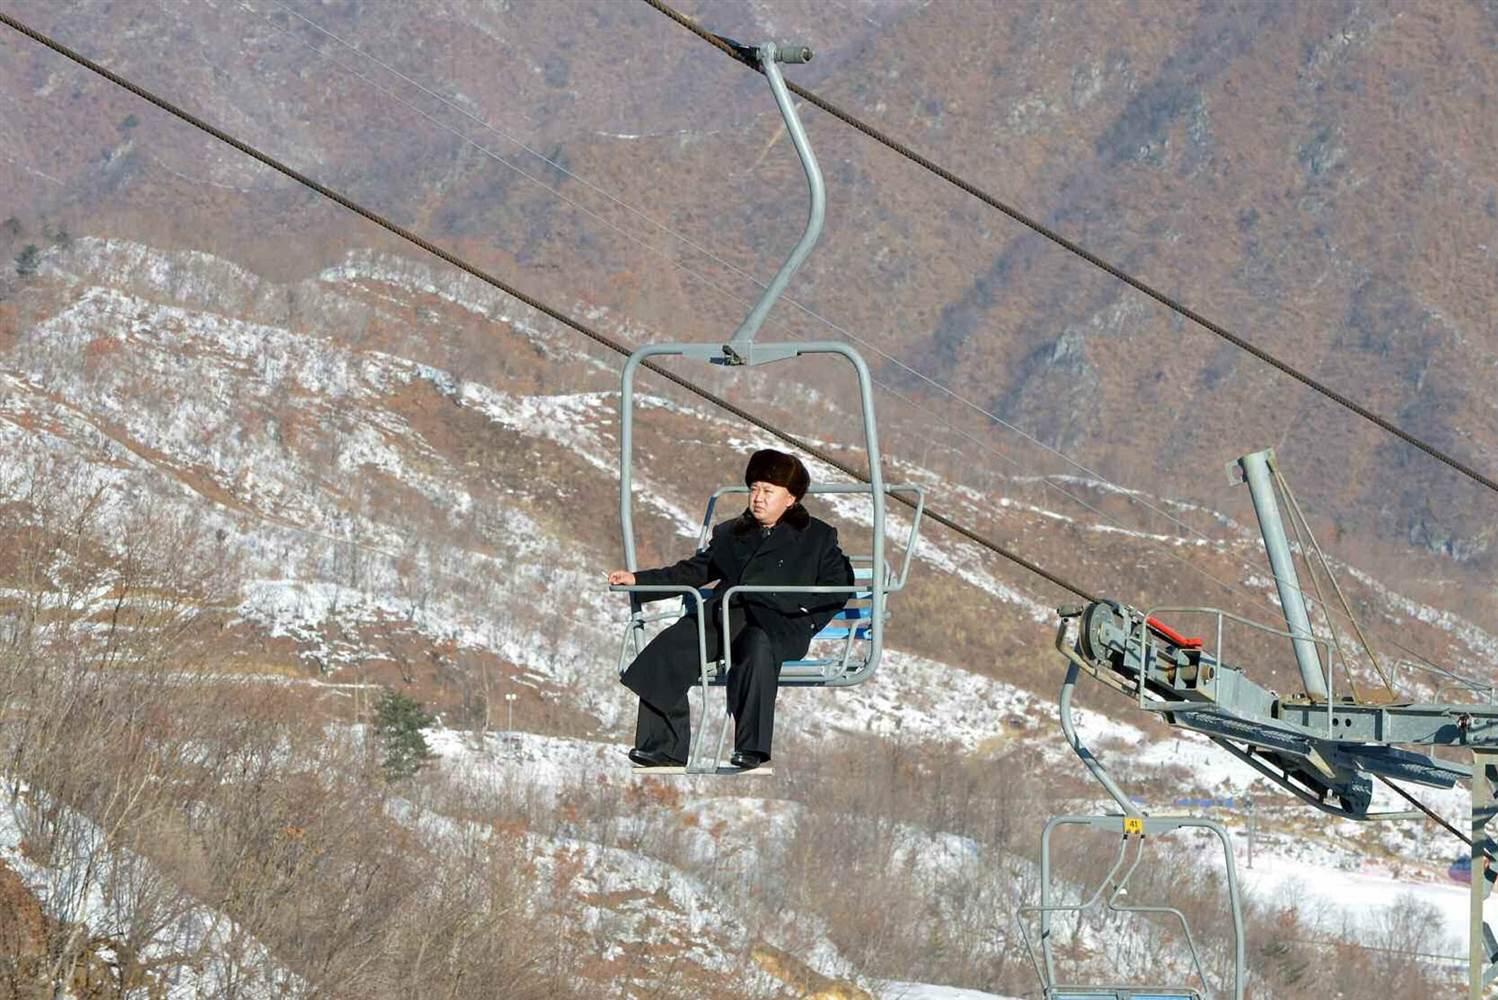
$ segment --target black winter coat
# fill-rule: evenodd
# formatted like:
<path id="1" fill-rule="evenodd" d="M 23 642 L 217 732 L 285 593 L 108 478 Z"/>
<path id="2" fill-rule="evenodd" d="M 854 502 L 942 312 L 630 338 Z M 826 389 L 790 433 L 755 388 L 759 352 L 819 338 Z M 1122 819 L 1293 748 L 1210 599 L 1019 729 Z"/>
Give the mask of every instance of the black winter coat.
<path id="1" fill-rule="evenodd" d="M 836 529 L 812 516 L 798 503 L 783 516 L 768 536 L 761 539 L 760 528 L 748 512 L 714 526 L 708 546 L 687 559 L 667 567 L 636 572 L 636 583 L 643 585 L 675 584 L 702 587 L 716 581 L 715 596 L 704 604 L 711 626 L 721 627 L 721 595 L 734 585 L 851 586 L 854 580 L 851 564 L 839 547 Z M 812 637 L 835 616 L 853 595 L 766 592 L 735 595 L 733 615 L 742 606 L 749 624 L 762 627 L 774 643 L 779 662 L 804 658 Z"/>

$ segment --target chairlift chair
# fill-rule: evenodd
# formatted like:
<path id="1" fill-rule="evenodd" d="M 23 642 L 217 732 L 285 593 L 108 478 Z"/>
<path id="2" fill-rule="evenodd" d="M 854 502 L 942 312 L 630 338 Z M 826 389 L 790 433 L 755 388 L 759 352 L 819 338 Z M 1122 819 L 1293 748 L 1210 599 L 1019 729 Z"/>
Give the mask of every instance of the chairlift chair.
<path id="1" fill-rule="evenodd" d="M 753 50 L 730 42 L 757 60 L 768 81 L 806 175 L 811 204 L 804 233 L 728 343 L 666 343 L 641 346 L 627 358 L 621 378 L 620 465 L 620 513 L 626 568 L 634 573 L 638 568 L 633 515 L 633 453 L 634 381 L 638 368 L 651 358 L 676 357 L 734 368 L 759 366 L 813 355 L 834 355 L 850 362 L 857 376 L 865 447 L 870 471 L 869 483 L 813 485 L 810 493 L 868 495 L 872 502 L 872 552 L 850 556 L 856 579 L 851 587 L 741 585 L 730 588 L 722 601 L 725 635 L 730 606 L 737 595 L 755 592 L 850 594 L 850 603 L 813 640 L 841 641 L 841 652 L 785 663 L 780 676 L 780 686 L 840 687 L 860 683 L 875 674 L 882 655 L 888 596 L 903 588 L 919 530 L 925 497 L 921 486 L 885 483 L 877 436 L 871 376 L 866 362 L 854 348 L 843 342 L 756 343 L 753 339 L 768 312 L 819 237 L 826 208 L 822 176 L 779 69 L 779 64 L 809 62 L 810 49 L 766 43 Z M 717 773 L 729 721 L 725 711 L 711 756 L 707 753 L 707 688 L 724 684 L 731 664 L 726 642 L 722 661 L 707 662 L 703 604 L 712 593 L 675 585 L 611 586 L 610 590 L 630 594 L 630 612 L 620 656 L 621 672 L 642 648 L 646 624 L 678 616 L 691 604 L 698 612 L 701 708 L 685 770 L 690 773 Z M 885 559 L 886 498 L 894 493 L 914 496 L 914 511 L 899 573 L 893 572 Z M 641 596 L 680 593 L 682 609 L 646 615 L 641 606 Z M 705 545 L 719 498 L 748 491 L 738 486 L 717 490 L 708 500 L 700 543 Z"/>
<path id="2" fill-rule="evenodd" d="M 1064 737 L 1074 753 L 1119 807 L 1118 813 L 1053 817 L 1043 829 L 1040 858 L 1040 903 L 1020 908 L 1017 919 L 1026 950 L 1040 979 L 1045 1000 L 1243 1000 L 1246 980 L 1245 933 L 1240 890 L 1231 843 L 1226 829 L 1213 820 L 1189 816 L 1148 816 L 1120 787 L 1099 758 L 1089 750 L 1074 727 L 1073 696 L 1081 671 L 1078 660 L 1070 658 L 1059 696 L 1059 716 Z M 1141 864 L 1149 839 L 1194 828 L 1215 835 L 1224 857 L 1227 895 L 1233 932 L 1233 970 L 1230 978 L 1211 989 L 1186 916 L 1174 906 L 1123 903 L 1130 880 Z M 1115 983 L 1068 984 L 1058 972 L 1052 927 L 1057 916 L 1104 910 L 1120 915 L 1171 919 L 1181 930 L 1197 985 L 1144 986 Z M 1061 827 L 1080 827 L 1112 833 L 1119 837 L 1116 857 L 1097 887 L 1079 904 L 1059 904 L 1052 862 L 1052 835 Z M 1067 649 L 1070 615 L 1063 615 L 1055 640 L 1058 651 Z M 1162 622 L 1149 623 L 1199 648 L 1199 640 L 1184 639 Z M 1039 942 L 1030 940 L 1030 922 L 1038 924 Z M 1073 874 L 1073 881 L 1091 881 Z"/>

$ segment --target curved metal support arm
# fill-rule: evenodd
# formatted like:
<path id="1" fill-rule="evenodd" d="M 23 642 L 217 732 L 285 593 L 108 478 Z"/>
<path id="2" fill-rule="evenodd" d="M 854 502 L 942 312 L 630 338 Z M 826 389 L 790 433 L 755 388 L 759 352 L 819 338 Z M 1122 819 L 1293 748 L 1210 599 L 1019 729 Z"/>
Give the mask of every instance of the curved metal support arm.
<path id="1" fill-rule="evenodd" d="M 731 355 L 740 353 L 738 349 L 749 344 L 792 277 L 812 250 L 820 235 L 825 215 L 825 188 L 821 172 L 777 63 L 778 47 L 772 42 L 758 48 L 758 57 L 806 175 L 810 200 L 808 218 L 804 233 L 745 319 L 735 332 L 724 350 Z M 811 53 L 801 47 L 790 47 L 794 57 L 804 53 L 808 59 Z"/>
<path id="2" fill-rule="evenodd" d="M 1126 816 L 1139 817 L 1145 815 L 1128 797 L 1116 783 L 1102 763 L 1085 745 L 1076 731 L 1072 716 L 1072 698 L 1080 673 L 1078 665 L 1069 658 L 1067 672 L 1060 692 L 1059 713 L 1062 730 L 1068 743 L 1079 758 L 1119 806 Z M 1064 618 L 1059 628 L 1058 647 L 1063 643 L 1067 626 Z"/>
<path id="3" fill-rule="evenodd" d="M 703 597 L 697 588 L 687 585 L 636 585 L 627 586 L 611 585 L 609 591 L 627 593 L 633 595 L 644 593 L 669 594 L 674 593 L 691 598 L 696 605 L 699 658 L 699 679 L 701 698 L 699 717 L 703 721 L 689 745 L 687 767 L 688 771 L 701 770 L 700 762 L 705 740 L 709 683 L 707 668 L 705 607 Z M 621 675 L 626 667 L 621 662 Z"/>
<path id="4" fill-rule="evenodd" d="M 1167 915 L 1174 916 L 1180 925 L 1196 976 L 1202 982 L 1204 989 L 1209 987 L 1200 958 L 1199 952 L 1185 916 L 1178 908 L 1167 906 L 1123 906 L 1115 905 L 1111 897 L 1107 905 L 1108 909 L 1118 913 L 1134 913 L 1146 915 Z"/>
<path id="5" fill-rule="evenodd" d="M 638 570 L 632 512 L 633 477 L 632 470 L 632 456 L 634 409 L 634 380 L 639 366 L 652 357 L 679 355 L 686 353 L 684 344 L 646 345 L 633 352 L 624 364 L 621 379 L 620 430 L 620 511 L 622 535 L 625 551 L 625 567 L 630 573 Z"/>
<path id="6" fill-rule="evenodd" d="M 1066 821 L 1062 818 L 1053 818 L 1042 831 L 1042 869 L 1041 900 L 1039 905 L 1021 907 L 1019 913 L 1021 933 L 1029 950 L 1030 946 L 1023 918 L 1030 913 L 1039 914 L 1041 953 L 1044 961 L 1043 982 L 1055 982 L 1055 963 L 1051 946 L 1051 916 L 1066 911 L 1080 913 L 1096 905 L 1108 885 L 1115 877 L 1127 858 L 1127 840 L 1120 840 L 1116 857 L 1112 866 L 1099 883 L 1090 897 L 1077 904 L 1054 904 L 1050 902 L 1050 870 L 1049 866 L 1051 838 L 1056 828 Z"/>
<path id="7" fill-rule="evenodd" d="M 1144 915 L 1166 915 L 1173 916 L 1179 924 L 1187 946 L 1195 973 L 1205 990 L 1210 988 L 1202 966 L 1198 949 L 1184 913 L 1176 907 L 1159 905 L 1119 905 L 1117 901 L 1119 896 L 1125 894 L 1127 884 L 1143 857 L 1143 843 L 1141 839 L 1136 855 L 1135 862 L 1124 875 L 1106 902 L 1107 909 L 1117 913 L 1134 913 Z"/>
<path id="8" fill-rule="evenodd" d="M 1118 897 L 1127 893 L 1127 886 L 1143 859 L 1143 838 L 1137 838 L 1133 862 L 1123 874 L 1122 877 L 1116 879 L 1113 891 L 1108 896 L 1105 902 L 1105 906 L 1110 909 L 1120 909 L 1116 904 Z M 1130 838 L 1123 838 L 1120 843 L 1125 850 Z"/>

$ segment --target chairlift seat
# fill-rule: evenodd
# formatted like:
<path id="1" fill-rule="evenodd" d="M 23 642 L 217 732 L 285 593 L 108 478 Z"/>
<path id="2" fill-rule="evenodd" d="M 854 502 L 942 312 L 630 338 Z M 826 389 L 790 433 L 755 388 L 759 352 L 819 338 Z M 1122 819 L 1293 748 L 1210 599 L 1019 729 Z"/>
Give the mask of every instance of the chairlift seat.
<path id="1" fill-rule="evenodd" d="M 917 542 L 924 505 L 924 489 L 910 484 L 883 484 L 878 495 L 904 493 L 914 496 L 913 512 L 898 569 L 882 556 L 883 544 L 875 544 L 873 553 L 848 556 L 854 578 L 848 585 L 805 591 L 813 602 L 826 594 L 846 594 L 846 602 L 811 639 L 808 655 L 815 646 L 817 654 L 782 663 L 778 679 L 778 687 L 842 687 L 860 684 L 874 674 L 881 658 L 882 638 L 888 617 L 887 597 L 903 590 Z M 613 588 L 635 594 L 621 647 L 619 666 L 621 675 L 641 650 L 646 626 L 691 612 L 721 615 L 721 605 L 709 608 L 708 601 L 718 593 L 714 589 L 667 585 L 630 585 Z M 697 725 L 685 772 L 699 774 L 716 772 L 730 719 L 726 712 L 720 717 L 715 740 L 707 735 L 708 724 Z M 723 658 L 702 664 L 698 686 L 701 693 L 701 719 L 708 720 L 707 687 L 726 687 L 728 673 Z M 680 594 L 683 603 L 680 610 L 646 614 L 640 607 L 640 594 Z M 748 492 L 746 486 L 718 489 L 709 500 L 699 539 L 699 549 L 707 544 L 717 502 L 724 494 Z M 874 487 L 851 484 L 813 484 L 810 493 L 870 494 Z M 757 588 L 737 587 L 725 591 L 728 600 L 734 603 Z M 875 541 L 882 539 L 882 517 L 876 517 Z M 760 588 L 774 593 L 781 587 Z"/>
<path id="2" fill-rule="evenodd" d="M 862 669 L 867 663 L 868 652 L 866 646 L 872 636 L 872 591 L 859 590 L 849 598 L 849 603 L 837 612 L 829 622 L 812 637 L 812 643 L 831 641 L 841 643 L 843 648 L 839 655 L 807 657 L 783 662 L 779 680 L 780 687 L 815 686 L 822 685 L 832 677 Z M 720 659 L 709 665 L 709 686 L 721 687 L 727 684 L 727 674 Z M 854 566 L 854 585 L 872 582 L 872 568 L 868 566 Z M 700 588 L 699 592 L 706 602 L 715 592 L 710 588 Z M 860 643 L 866 645 L 862 651 L 856 648 Z"/>

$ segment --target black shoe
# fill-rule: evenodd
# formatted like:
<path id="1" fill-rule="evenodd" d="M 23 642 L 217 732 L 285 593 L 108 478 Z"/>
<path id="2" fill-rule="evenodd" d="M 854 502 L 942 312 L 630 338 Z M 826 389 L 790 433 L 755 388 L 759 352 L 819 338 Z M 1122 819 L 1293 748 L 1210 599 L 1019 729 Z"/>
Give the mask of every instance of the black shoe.
<path id="1" fill-rule="evenodd" d="M 751 751 L 734 751 L 730 758 L 730 765 L 741 770 L 748 770 L 756 768 L 771 761 L 769 755 Z"/>
<path id="2" fill-rule="evenodd" d="M 628 751 L 628 757 L 636 766 L 645 768 L 668 767 L 680 767 L 685 765 L 685 761 L 672 758 L 662 753 L 633 748 Z"/>

